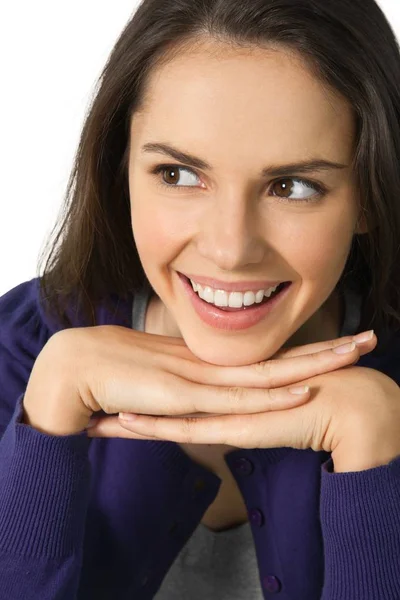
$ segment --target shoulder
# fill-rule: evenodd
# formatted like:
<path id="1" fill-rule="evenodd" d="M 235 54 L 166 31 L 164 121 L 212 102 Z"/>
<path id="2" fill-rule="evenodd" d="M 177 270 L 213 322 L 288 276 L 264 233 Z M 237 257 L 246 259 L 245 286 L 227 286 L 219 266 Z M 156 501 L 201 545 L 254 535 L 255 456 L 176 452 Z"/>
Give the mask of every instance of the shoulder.
<path id="1" fill-rule="evenodd" d="M 0 297 L 0 347 L 6 345 L 11 353 L 18 359 L 22 358 L 20 350 L 27 357 L 32 357 L 40 351 L 51 336 L 65 327 L 46 309 L 40 285 L 40 278 L 37 277 L 19 284 Z M 126 298 L 121 298 L 114 294 L 110 294 L 95 305 L 96 321 L 98 325 L 108 324 L 131 327 L 133 297 L 128 294 Z M 86 325 L 80 312 L 76 307 L 74 299 L 72 296 L 65 311 L 74 327 L 82 327 Z"/>
<path id="2" fill-rule="evenodd" d="M 51 336 L 52 331 L 45 319 L 39 304 L 38 288 L 38 278 L 23 282 L 13 288 L 0 297 L 0 434 L 4 430 L 14 411 L 17 401 L 25 391 L 34 364 L 38 355 Z"/>
<path id="3" fill-rule="evenodd" d="M 65 327 L 50 315 L 44 304 L 39 278 L 34 278 L 19 284 L 0 296 L 0 435 L 13 413 L 18 400 L 25 391 L 35 362 L 41 351 L 52 336 Z M 132 298 L 129 294 L 124 299 L 115 294 L 112 294 L 96 305 L 96 322 L 100 325 L 117 325 L 131 327 L 132 309 Z M 67 312 L 74 327 L 84 327 L 85 323 L 76 309 L 73 299 L 68 303 Z"/>
<path id="4" fill-rule="evenodd" d="M 0 297 L 0 347 L 7 347 L 8 352 L 17 359 L 25 362 L 36 355 L 39 349 L 43 347 L 54 331 L 47 322 L 39 302 L 39 279 L 35 278 L 19 284 Z"/>

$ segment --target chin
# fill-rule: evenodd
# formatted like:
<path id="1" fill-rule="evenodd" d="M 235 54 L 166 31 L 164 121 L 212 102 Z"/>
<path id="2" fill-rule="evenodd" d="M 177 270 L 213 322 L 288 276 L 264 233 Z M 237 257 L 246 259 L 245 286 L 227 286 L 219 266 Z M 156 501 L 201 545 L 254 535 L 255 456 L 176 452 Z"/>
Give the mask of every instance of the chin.
<path id="1" fill-rule="evenodd" d="M 279 350 L 281 346 L 276 346 L 272 347 L 271 344 L 264 348 L 257 347 L 254 343 L 255 340 L 245 343 L 243 339 L 234 340 L 230 338 L 229 343 L 223 341 L 214 343 L 205 347 L 200 344 L 198 339 L 188 338 L 183 338 L 190 351 L 200 360 L 207 363 L 219 366 L 245 366 L 270 359 Z"/>

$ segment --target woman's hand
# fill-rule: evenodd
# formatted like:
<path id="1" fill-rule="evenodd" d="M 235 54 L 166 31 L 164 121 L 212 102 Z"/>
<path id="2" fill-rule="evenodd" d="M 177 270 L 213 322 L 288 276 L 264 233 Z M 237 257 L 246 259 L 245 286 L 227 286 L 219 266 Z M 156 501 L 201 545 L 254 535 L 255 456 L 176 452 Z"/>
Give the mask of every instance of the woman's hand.
<path id="1" fill-rule="evenodd" d="M 286 349 L 270 360 L 245 366 L 217 366 L 198 359 L 188 348 L 182 339 L 144 333 L 117 326 L 100 326 L 98 327 L 64 330 L 62 354 L 77 357 L 70 361 L 69 378 L 73 378 L 85 409 L 89 408 L 93 412 L 101 410 L 108 414 L 126 412 L 154 415 L 174 416 L 195 413 L 229 414 L 238 413 L 256 413 L 269 410 L 282 410 L 306 401 L 307 396 L 289 394 L 288 387 L 314 375 L 342 368 L 356 362 L 360 355 L 370 351 L 376 345 L 376 337 L 360 346 L 356 345 L 349 354 L 334 353 L 337 346 L 351 342 L 351 337 L 295 348 Z"/>
<path id="2" fill-rule="evenodd" d="M 311 397 L 308 402 L 286 410 L 260 412 L 253 414 L 234 414 L 204 418 L 172 418 L 137 415 L 132 422 L 116 418 L 102 419 L 96 427 L 88 430 L 88 435 L 148 439 L 166 440 L 189 444 L 225 444 L 245 448 L 291 447 L 301 449 L 311 448 L 316 451 L 322 450 L 332 453 L 335 472 L 363 470 L 386 464 L 400 455 L 400 389 L 394 381 L 382 373 L 373 369 L 351 366 L 344 369 L 322 374 L 302 382 L 311 386 Z"/>
<path id="3" fill-rule="evenodd" d="M 375 345 L 376 339 L 357 346 L 348 354 L 336 354 L 337 346 L 352 341 L 351 337 L 295 348 L 285 349 L 269 360 L 250 365 L 229 367 L 215 365 L 202 361 L 189 350 L 183 339 L 145 333 L 118 326 L 107 325 L 85 328 L 73 328 L 62 330 L 52 336 L 37 358 L 28 383 L 24 401 L 24 422 L 46 433 L 57 435 L 67 435 L 80 432 L 86 428 L 93 413 L 101 411 L 107 414 L 130 412 L 151 415 L 180 416 L 192 413 L 213 414 L 251 413 L 291 408 L 307 401 L 308 394 L 294 395 L 287 390 L 289 386 L 317 374 L 342 368 L 356 362 L 360 355 L 370 351 Z"/>
<path id="4" fill-rule="evenodd" d="M 375 334 L 370 341 L 360 342 L 350 353 L 336 354 L 333 350 L 353 340 L 349 337 L 281 350 L 272 359 L 253 365 L 238 367 L 221 367 L 205 363 L 193 356 L 181 339 L 137 333 L 143 346 L 142 352 L 137 354 L 139 365 L 135 364 L 139 378 L 132 377 L 128 388 L 126 364 L 133 347 L 131 334 L 126 332 L 126 341 L 131 343 L 131 349 L 125 348 L 123 353 L 118 351 L 110 338 L 108 347 L 115 360 L 97 371 L 98 392 L 92 385 L 91 396 L 105 399 L 104 386 L 107 385 L 108 396 L 115 404 L 104 407 L 104 399 L 101 407 L 110 413 L 121 412 L 138 413 L 158 417 L 142 416 L 129 431 L 118 417 L 95 418 L 96 425 L 87 431 L 89 436 L 168 439 L 190 443 L 232 444 L 252 448 L 269 442 L 258 442 L 254 433 L 241 433 L 241 442 L 237 436 L 240 423 L 248 430 L 251 422 L 274 410 L 279 418 L 293 413 L 293 408 L 304 404 L 309 399 L 310 395 L 292 396 L 282 386 L 301 383 L 308 384 L 307 378 L 324 373 L 340 371 L 358 361 L 359 356 L 371 351 L 376 345 L 377 340 Z M 292 444 L 286 440 L 281 444 L 297 447 L 308 447 L 296 439 Z M 100 327 L 99 334 L 123 333 L 119 331 L 112 332 Z M 145 350 L 152 351 L 152 366 Z M 271 439 L 269 444 L 277 446 L 279 442 Z M 99 354 L 99 340 L 97 340 L 97 361 Z M 162 354 L 156 353 L 158 342 Z M 149 366 L 154 367 L 150 377 Z M 197 418 L 188 417 L 195 414 Z"/>

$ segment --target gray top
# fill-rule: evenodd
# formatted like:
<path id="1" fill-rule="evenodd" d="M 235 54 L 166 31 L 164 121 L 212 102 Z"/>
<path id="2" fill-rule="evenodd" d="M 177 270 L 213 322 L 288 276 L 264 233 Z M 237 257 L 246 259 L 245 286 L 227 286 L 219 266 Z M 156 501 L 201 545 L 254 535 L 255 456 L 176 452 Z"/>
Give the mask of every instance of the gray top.
<path id="1" fill-rule="evenodd" d="M 225 531 L 215 532 L 209 529 L 201 523 L 178 555 L 164 579 L 156 595 L 154 600 L 209 600 L 213 599 L 224 600 L 264 600 L 261 586 L 251 525 L 247 522 L 239 526 Z M 351 335 L 355 332 L 359 324 L 361 313 L 361 296 L 347 288 L 344 292 L 345 304 L 344 319 L 339 336 Z M 151 290 L 148 286 L 143 292 L 135 294 L 132 316 L 132 328 L 139 331 L 144 331 L 145 316 Z"/>

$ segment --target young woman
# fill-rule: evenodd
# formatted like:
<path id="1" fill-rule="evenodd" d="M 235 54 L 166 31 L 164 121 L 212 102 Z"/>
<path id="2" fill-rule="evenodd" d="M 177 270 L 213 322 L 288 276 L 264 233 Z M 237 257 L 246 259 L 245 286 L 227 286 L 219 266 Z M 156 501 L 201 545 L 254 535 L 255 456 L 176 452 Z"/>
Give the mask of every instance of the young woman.
<path id="1" fill-rule="evenodd" d="M 120 36 L 103 72 L 84 127 L 66 198 L 67 209 L 43 273 L 0 297 L 0 596 L 8 600 L 257 599 L 275 596 L 287 600 L 393 600 L 400 597 L 400 286 L 399 267 L 400 209 L 400 58 L 395 36 L 379 7 L 371 0 L 175 0 L 144 0 Z"/>

